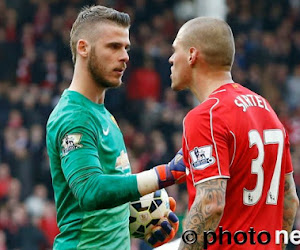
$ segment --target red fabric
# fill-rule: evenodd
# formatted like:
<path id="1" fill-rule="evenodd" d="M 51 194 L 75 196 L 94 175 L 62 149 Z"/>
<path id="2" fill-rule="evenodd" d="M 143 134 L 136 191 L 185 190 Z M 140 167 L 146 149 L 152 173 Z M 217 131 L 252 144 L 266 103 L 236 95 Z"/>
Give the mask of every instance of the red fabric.
<path id="1" fill-rule="evenodd" d="M 134 71 L 133 71 L 129 79 L 127 87 L 127 95 L 130 100 L 144 100 L 148 98 L 151 98 L 155 100 L 159 100 L 161 93 L 161 82 L 159 74 L 153 70 L 149 69 L 141 68 Z"/>
<path id="2" fill-rule="evenodd" d="M 17 34 L 16 27 L 14 26 L 9 26 L 7 27 L 6 28 L 6 41 L 11 42 L 15 42 L 17 39 Z"/>
<path id="3" fill-rule="evenodd" d="M 246 232 L 249 240 L 243 245 L 234 245 L 234 249 L 281 249 L 280 245 L 275 245 L 275 229 L 282 229 L 284 181 L 284 175 L 292 171 L 291 157 L 290 157 L 288 137 L 283 126 L 270 106 L 265 99 L 238 84 L 227 84 L 212 93 L 208 99 L 188 113 L 184 121 L 183 151 L 185 163 L 189 170 L 187 177 L 187 183 L 189 195 L 189 209 L 194 201 L 196 191 L 194 185 L 215 178 L 228 178 L 224 213 L 219 225 L 232 234 L 232 240 L 235 232 L 239 230 Z M 252 226 L 257 234 L 263 230 L 267 230 L 271 236 L 271 241 L 268 245 L 256 244 L 251 246 L 248 232 Z M 274 182 L 278 192 L 278 199 L 276 204 L 266 204 L 271 182 L 274 175 L 279 177 L 279 182 Z M 207 249 L 231 249 L 232 245 L 214 243 Z M 277 158 L 281 159 L 283 163 L 279 165 L 280 173 L 274 171 Z M 253 192 L 259 182 L 262 183 L 262 192 Z M 259 153 L 260 148 L 260 157 L 262 157 L 262 165 L 257 165 Z M 258 175 L 254 172 L 261 167 L 263 172 Z M 280 144 L 283 149 L 282 158 L 279 152 Z M 278 142 L 274 142 L 275 134 L 279 137 Z M 258 181 L 258 176 L 263 176 L 263 180 Z M 217 228 L 217 239 L 219 239 L 219 228 Z M 245 189 L 251 192 L 244 194 Z M 225 240 L 227 243 L 227 236 L 224 236 Z"/>
<path id="4" fill-rule="evenodd" d="M 5 179 L 0 179 L 0 198 L 3 198 L 8 194 L 11 182 L 11 178 L 10 177 Z"/>
<path id="5" fill-rule="evenodd" d="M 17 82 L 21 84 L 27 85 L 30 83 L 31 83 L 32 78 L 31 73 L 31 63 L 29 59 L 24 57 L 20 59 L 18 63 L 18 66 L 16 74 L 17 76 Z"/>
<path id="6" fill-rule="evenodd" d="M 59 232 L 59 229 L 57 225 L 56 218 L 55 216 L 47 217 L 46 216 L 42 218 L 40 222 L 40 227 L 43 232 L 47 238 L 49 243 L 52 245 L 53 245 L 54 240 L 56 236 Z"/>

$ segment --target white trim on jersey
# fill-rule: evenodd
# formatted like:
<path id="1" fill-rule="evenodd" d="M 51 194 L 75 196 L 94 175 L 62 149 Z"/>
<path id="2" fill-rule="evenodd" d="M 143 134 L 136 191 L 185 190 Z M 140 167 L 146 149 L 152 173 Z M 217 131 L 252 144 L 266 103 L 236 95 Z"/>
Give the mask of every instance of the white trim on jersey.
<path id="1" fill-rule="evenodd" d="M 225 89 L 221 89 L 223 90 L 216 91 L 211 94 L 212 95 L 222 92 L 228 91 Z"/>
<path id="2" fill-rule="evenodd" d="M 231 162 L 229 166 L 229 169 L 233 163 L 235 157 L 236 149 L 236 138 L 235 134 L 231 131 L 229 132 L 233 135 L 234 141 L 234 150 Z"/>
<path id="3" fill-rule="evenodd" d="M 214 137 L 213 132 L 213 122 L 212 111 L 215 106 L 219 104 L 219 102 L 220 102 L 218 98 L 208 98 L 211 99 L 216 99 L 217 102 L 210 108 L 210 121 L 211 137 L 213 142 L 214 148 L 215 146 L 216 158 L 218 167 L 219 175 L 222 175 L 220 167 L 219 158 L 218 154 L 217 147 Z"/>
<path id="4" fill-rule="evenodd" d="M 183 121 L 183 133 L 184 139 L 186 146 L 188 152 L 190 152 L 190 150 L 188 146 L 186 135 L 185 131 L 185 127 L 184 123 L 186 118 L 184 118 Z M 191 169 L 192 167 L 192 165 L 190 157 L 188 157 L 189 161 L 189 165 Z M 194 178 L 193 171 L 188 171 L 191 173 L 193 182 L 194 184 Z"/>
<path id="5" fill-rule="evenodd" d="M 194 182 L 194 186 L 195 186 L 202 183 L 210 180 L 223 178 L 230 179 L 230 176 L 220 175 L 218 176 L 214 176 L 203 179 L 195 183 Z"/>
<path id="6" fill-rule="evenodd" d="M 284 138 L 286 139 L 287 134 L 284 126 L 283 125 Z"/>

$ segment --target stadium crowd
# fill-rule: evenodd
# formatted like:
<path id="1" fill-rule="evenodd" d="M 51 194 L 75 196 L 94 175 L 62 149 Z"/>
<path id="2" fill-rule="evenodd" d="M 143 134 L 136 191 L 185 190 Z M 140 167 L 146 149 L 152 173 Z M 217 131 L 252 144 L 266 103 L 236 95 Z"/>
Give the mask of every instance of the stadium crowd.
<path id="1" fill-rule="evenodd" d="M 130 37 L 131 41 L 130 62 L 123 79 L 124 83 L 121 88 L 109 90 L 106 96 L 106 106 L 116 118 L 123 133 L 132 167 L 134 173 L 151 168 L 159 163 L 168 162 L 181 146 L 182 121 L 186 113 L 197 104 L 190 93 L 185 91 L 177 93 L 170 90 L 170 66 L 168 59 L 172 52 L 171 45 L 178 29 L 185 21 L 197 15 L 194 0 L 95 0 L 0 0 L 0 250 L 13 249 L 31 250 L 51 248 L 55 236 L 58 232 L 48 159 L 45 148 L 45 126 L 49 115 L 63 91 L 70 83 L 73 72 L 73 68 L 69 46 L 69 32 L 80 8 L 87 4 L 99 4 L 115 8 L 130 14 L 132 22 Z M 236 53 L 233 71 L 233 79 L 265 97 L 272 105 L 289 132 L 296 184 L 300 189 L 300 0 L 227 0 L 228 10 L 226 19 L 233 30 L 236 42 Z M 184 216 L 187 206 L 187 197 L 185 185 L 170 187 L 168 191 L 177 201 L 177 213 L 180 218 Z M 132 249 L 147 249 L 143 243 L 133 240 Z M 300 213 L 295 224 L 295 229 L 300 229 Z M 290 245 L 288 249 L 299 249 Z"/>

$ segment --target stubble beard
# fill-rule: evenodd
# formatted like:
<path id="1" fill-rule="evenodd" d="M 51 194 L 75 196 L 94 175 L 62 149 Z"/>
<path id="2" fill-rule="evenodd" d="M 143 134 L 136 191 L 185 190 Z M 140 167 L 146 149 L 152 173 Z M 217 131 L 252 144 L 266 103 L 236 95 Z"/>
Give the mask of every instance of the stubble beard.
<path id="1" fill-rule="evenodd" d="M 122 82 L 117 83 L 109 81 L 104 77 L 102 71 L 101 73 L 102 66 L 99 64 L 98 59 L 95 53 L 95 48 L 93 47 L 92 46 L 90 56 L 88 60 L 88 70 L 90 73 L 93 79 L 98 86 L 98 87 L 105 88 L 115 88 L 121 86 Z"/>

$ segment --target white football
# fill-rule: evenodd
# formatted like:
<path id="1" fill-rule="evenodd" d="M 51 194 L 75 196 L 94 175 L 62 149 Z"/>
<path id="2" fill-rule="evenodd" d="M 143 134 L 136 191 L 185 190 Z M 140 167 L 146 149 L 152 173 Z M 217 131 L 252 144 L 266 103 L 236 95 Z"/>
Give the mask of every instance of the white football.
<path id="1" fill-rule="evenodd" d="M 150 233 L 153 227 L 158 223 L 160 219 L 166 215 L 170 208 L 169 199 L 168 195 L 165 189 L 162 189 L 155 192 L 149 194 L 142 197 L 138 200 L 130 203 L 130 213 L 129 222 L 130 234 L 135 238 L 143 238 Z"/>

